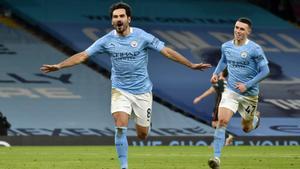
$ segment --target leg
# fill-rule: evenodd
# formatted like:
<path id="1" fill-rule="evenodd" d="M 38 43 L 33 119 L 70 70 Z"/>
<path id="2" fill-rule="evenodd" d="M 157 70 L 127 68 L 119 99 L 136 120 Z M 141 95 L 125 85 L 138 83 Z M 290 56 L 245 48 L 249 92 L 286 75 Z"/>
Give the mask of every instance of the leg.
<path id="1" fill-rule="evenodd" d="M 225 133 L 227 125 L 233 115 L 233 111 L 229 109 L 224 107 L 220 107 L 219 110 L 218 123 L 217 127 L 215 131 L 214 138 L 214 156 L 216 157 L 220 157 L 221 155 L 221 149 L 223 148 L 225 141 Z"/>
<path id="2" fill-rule="evenodd" d="M 212 127 L 216 129 L 218 122 L 219 121 L 212 121 L 211 126 L 212 124 Z"/>
<path id="3" fill-rule="evenodd" d="M 127 132 L 127 128 L 129 115 L 127 113 L 123 112 L 116 112 L 114 113 L 113 114 L 113 119 L 114 117 L 116 131 L 115 132 L 115 142 L 116 148 L 118 155 L 119 160 L 121 165 L 121 169 L 127 169 L 128 167 L 128 162 L 127 158 L 128 154 L 128 148 L 127 135 L 126 137 Z"/>
<path id="4" fill-rule="evenodd" d="M 233 111 L 227 108 L 223 107 L 219 107 L 218 123 L 217 127 L 215 131 L 213 144 L 214 150 L 214 157 L 210 159 L 209 158 L 208 165 L 213 169 L 219 169 L 220 165 L 220 161 L 221 151 L 224 146 L 225 140 L 225 133 L 227 125 L 231 118 L 233 114 Z"/>
<path id="5" fill-rule="evenodd" d="M 242 127 L 244 132 L 248 133 L 253 130 L 257 128 L 258 128 L 260 120 L 260 112 L 257 111 L 255 115 L 248 120 L 244 118 L 242 118 L 242 123 L 241 121 Z"/>
<path id="6" fill-rule="evenodd" d="M 260 112 L 257 111 L 257 107 L 258 97 L 256 96 L 245 96 L 240 100 L 240 104 L 238 110 L 238 111 L 242 117 L 242 122 L 241 122 L 243 130 L 243 131 L 247 133 L 257 128 L 259 124 Z"/>
<path id="7" fill-rule="evenodd" d="M 228 136 L 225 141 L 225 146 L 228 146 L 233 144 L 233 142 L 234 136 L 230 134 L 228 134 Z"/>
<path id="8" fill-rule="evenodd" d="M 132 110 L 131 106 L 131 102 L 127 93 L 123 92 L 120 90 L 116 89 L 112 89 L 111 106 L 111 110 L 115 125 L 115 143 L 117 152 L 121 167 L 121 169 L 127 169 L 128 167 L 128 159 L 127 161 L 128 152 L 127 131 L 128 122 L 130 114 Z"/>
<path id="9" fill-rule="evenodd" d="M 254 120 L 247 120 L 243 118 L 242 119 L 241 124 L 244 132 L 247 133 L 249 133 L 252 129 L 253 131 L 252 121 Z"/>
<path id="10" fill-rule="evenodd" d="M 137 124 L 136 123 L 137 136 L 139 139 L 144 140 L 145 140 L 148 135 L 148 134 L 150 127 L 151 126 L 147 127 L 144 127 Z"/>
<path id="11" fill-rule="evenodd" d="M 146 94 L 135 95 L 135 100 L 132 106 L 133 108 L 133 110 L 136 116 L 135 120 L 136 124 L 137 137 L 142 140 L 145 140 L 149 133 L 151 128 L 151 124 L 152 106 L 152 94 L 150 93 L 144 93 Z"/>
<path id="12" fill-rule="evenodd" d="M 233 143 L 234 136 L 230 134 L 227 134 L 225 132 L 225 137 L 227 135 L 227 137 L 225 141 L 225 146 L 232 145 Z M 212 127 L 216 129 L 218 121 L 212 121 Z"/>
<path id="13" fill-rule="evenodd" d="M 129 114 L 128 114 L 124 112 L 118 111 L 119 112 L 115 112 L 112 114 L 113 116 L 116 128 L 121 127 L 126 127 L 127 129 L 129 118 Z"/>

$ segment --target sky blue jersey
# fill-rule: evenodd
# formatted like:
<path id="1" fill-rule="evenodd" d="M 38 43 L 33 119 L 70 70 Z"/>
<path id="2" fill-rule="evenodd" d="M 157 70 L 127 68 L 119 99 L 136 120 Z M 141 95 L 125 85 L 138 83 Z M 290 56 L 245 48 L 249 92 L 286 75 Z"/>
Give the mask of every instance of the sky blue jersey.
<path id="1" fill-rule="evenodd" d="M 118 35 L 116 31 L 114 30 L 105 35 L 99 39 L 86 49 L 87 54 L 88 53 L 89 57 L 94 56 L 98 56 L 99 54 L 106 53 L 110 56 L 112 65 L 111 76 L 112 84 L 112 88 L 117 88 L 129 92 L 133 94 L 140 94 L 152 91 L 152 84 L 149 78 L 147 67 L 148 61 L 148 49 L 153 49 L 157 51 L 161 51 L 164 47 L 164 43 L 152 35 L 138 28 L 132 27 L 130 29 L 130 34 L 124 37 Z"/>
<path id="2" fill-rule="evenodd" d="M 233 40 L 227 42 L 222 45 L 222 55 L 218 65 L 214 73 L 216 74 L 220 73 L 227 65 L 228 71 L 228 87 L 229 89 L 246 96 L 254 96 L 258 95 L 259 91 L 258 84 L 256 83 L 251 86 L 248 86 L 247 85 L 252 79 L 257 76 L 261 69 L 267 66 L 268 62 L 262 49 L 259 45 L 254 42 L 248 39 L 245 44 L 241 46 L 234 45 Z M 237 89 L 234 88 L 237 81 L 243 83 L 248 87 L 246 92 L 242 93 Z"/>

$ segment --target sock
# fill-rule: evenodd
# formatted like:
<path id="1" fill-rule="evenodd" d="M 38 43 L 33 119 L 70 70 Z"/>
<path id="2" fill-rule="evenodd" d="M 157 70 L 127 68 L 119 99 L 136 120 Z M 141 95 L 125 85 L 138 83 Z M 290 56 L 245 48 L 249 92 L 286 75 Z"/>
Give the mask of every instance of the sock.
<path id="1" fill-rule="evenodd" d="M 121 165 L 121 169 L 127 169 L 128 167 L 127 154 L 128 156 L 128 145 L 126 133 L 127 133 L 127 127 L 116 127 L 115 130 L 115 143 L 118 156 Z"/>
<path id="2" fill-rule="evenodd" d="M 221 151 L 224 146 L 225 140 L 225 134 L 226 128 L 224 127 L 220 127 L 222 128 L 216 128 L 214 135 L 214 140 L 213 144 L 214 150 L 214 156 L 220 158 L 221 154 Z"/>
<path id="3" fill-rule="evenodd" d="M 254 116 L 252 124 L 253 125 L 253 129 L 255 129 L 258 121 L 258 117 L 256 116 Z"/>

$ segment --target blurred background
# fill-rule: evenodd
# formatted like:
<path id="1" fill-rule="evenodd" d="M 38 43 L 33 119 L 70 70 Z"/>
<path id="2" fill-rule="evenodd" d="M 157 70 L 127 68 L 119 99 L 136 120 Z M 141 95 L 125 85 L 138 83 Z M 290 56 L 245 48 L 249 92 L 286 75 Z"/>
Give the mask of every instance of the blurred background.
<path id="1" fill-rule="evenodd" d="M 152 145 L 156 139 L 158 145 L 182 144 L 203 145 L 209 145 L 214 132 L 210 125 L 215 96 L 209 96 L 195 106 L 192 100 L 210 87 L 210 77 L 220 57 L 219 52 L 221 44 L 233 38 L 233 27 L 238 17 L 249 17 L 253 23 L 253 31 L 250 38 L 262 46 L 270 63 L 271 73 L 260 85 L 261 92 L 258 110 L 262 113 L 261 126 L 253 132 L 246 134 L 241 130 L 239 113 L 232 118 L 227 131 L 236 136 L 235 145 L 241 140 L 243 145 L 251 145 L 253 140 L 272 145 L 300 145 L 300 138 L 300 55 L 300 1 L 294 0 L 177 0 L 170 1 L 165 0 L 123 0 L 133 8 L 132 26 L 139 27 L 156 36 L 170 47 L 180 52 L 190 60 L 194 62 L 204 62 L 211 63 L 214 67 L 205 71 L 190 70 L 185 67 L 167 59 L 156 52 L 150 52 L 148 69 L 153 85 L 154 102 L 152 119 L 153 127 L 149 139 Z M 33 140 L 37 138 L 55 138 L 50 144 L 60 144 L 59 140 L 60 136 L 76 136 L 82 140 L 78 142 L 64 142 L 64 144 L 113 144 L 113 140 L 105 143 L 105 139 L 112 140 L 114 129 L 110 111 L 110 58 L 105 55 L 92 58 L 85 64 L 48 74 L 41 73 L 39 69 L 42 64 L 56 64 L 71 55 L 84 50 L 96 40 L 112 29 L 109 8 L 111 4 L 119 1 L 111 0 L 25 0 L 0 0 L 0 110 L 5 118 L 1 118 L 3 128 L 7 130 L 8 137 L 0 137 L 0 140 L 7 140 L 11 143 L 20 145 L 29 144 L 44 144 Z M 130 145 L 146 144 L 132 137 Z M 135 136 L 134 124 L 130 124 L 129 136 Z M 88 142 L 87 137 L 94 137 L 96 142 Z M 183 143 L 171 142 L 183 139 Z M 20 138 L 29 140 L 20 142 Z"/>

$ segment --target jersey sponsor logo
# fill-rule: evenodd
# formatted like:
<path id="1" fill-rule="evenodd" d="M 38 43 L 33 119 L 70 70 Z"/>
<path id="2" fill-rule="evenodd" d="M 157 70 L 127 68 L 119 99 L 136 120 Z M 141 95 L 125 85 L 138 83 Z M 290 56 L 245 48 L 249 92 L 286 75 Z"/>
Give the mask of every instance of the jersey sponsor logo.
<path id="1" fill-rule="evenodd" d="M 231 60 L 227 60 L 227 63 L 231 66 L 236 68 L 237 67 L 243 67 L 241 68 L 245 67 L 245 66 L 250 64 L 250 62 L 248 61 L 240 61 L 242 62 Z"/>
<path id="2" fill-rule="evenodd" d="M 134 60 L 140 53 L 140 51 L 135 51 L 133 52 L 124 52 L 116 53 L 112 53 L 112 56 L 114 60 Z"/>
<path id="3" fill-rule="evenodd" d="M 133 41 L 129 44 L 134 48 L 136 48 L 138 44 L 137 41 Z"/>
<path id="4" fill-rule="evenodd" d="M 242 58 L 246 58 L 248 55 L 249 54 L 245 51 L 242 51 L 244 52 L 240 52 L 242 53 L 240 54 Z"/>

